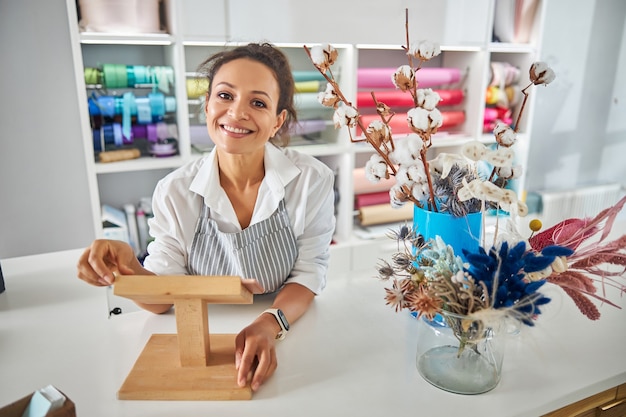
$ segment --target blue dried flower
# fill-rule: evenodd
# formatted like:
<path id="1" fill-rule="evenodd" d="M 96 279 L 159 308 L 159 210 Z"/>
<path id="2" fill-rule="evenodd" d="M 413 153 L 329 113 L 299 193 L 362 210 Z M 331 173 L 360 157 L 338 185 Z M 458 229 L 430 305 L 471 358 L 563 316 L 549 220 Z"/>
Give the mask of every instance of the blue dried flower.
<path id="1" fill-rule="evenodd" d="M 551 265 L 556 256 L 568 256 L 568 249 L 556 246 L 544 249 L 541 254 L 526 250 L 526 242 L 520 242 L 510 249 L 507 242 L 503 242 L 498 250 L 495 246 L 487 253 L 481 246 L 476 254 L 463 250 L 469 265 L 465 270 L 478 282 L 484 283 L 491 298 L 493 308 L 498 309 L 505 308 L 513 310 L 523 323 L 533 326 L 533 317 L 541 313 L 539 306 L 549 303 L 550 299 L 537 291 L 546 281 L 530 281 L 526 279 L 526 273 L 541 271 Z"/>

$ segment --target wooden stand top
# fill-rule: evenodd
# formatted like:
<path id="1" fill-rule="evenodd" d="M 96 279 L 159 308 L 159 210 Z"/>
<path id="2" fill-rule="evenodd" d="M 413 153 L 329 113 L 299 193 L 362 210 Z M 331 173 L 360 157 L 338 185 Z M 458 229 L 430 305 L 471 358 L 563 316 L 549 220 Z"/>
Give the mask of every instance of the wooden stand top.
<path id="1" fill-rule="evenodd" d="M 154 304 L 164 304 L 173 303 L 177 300 L 186 299 L 200 299 L 210 304 L 253 304 L 253 294 L 243 285 L 239 276 L 209 276 L 187 275 L 118 275 L 115 280 L 114 287 L 114 294 L 123 297 L 139 302 Z"/>

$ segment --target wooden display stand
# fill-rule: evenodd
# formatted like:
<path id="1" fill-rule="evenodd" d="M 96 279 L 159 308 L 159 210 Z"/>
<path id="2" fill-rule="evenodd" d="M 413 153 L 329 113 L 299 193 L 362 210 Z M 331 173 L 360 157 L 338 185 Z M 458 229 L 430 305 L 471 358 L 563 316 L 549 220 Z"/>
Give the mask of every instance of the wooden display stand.
<path id="1" fill-rule="evenodd" d="M 174 304 L 176 318 L 177 334 L 154 334 L 150 338 L 118 392 L 118 398 L 125 400 L 243 400 L 252 398 L 252 392 L 249 384 L 242 388 L 237 385 L 234 358 L 235 334 L 209 334 L 207 304 L 252 304 L 253 294 L 242 285 L 240 277 L 234 276 L 153 276 L 127 275 L 115 277 L 114 294 L 139 302 L 155 304 Z"/>

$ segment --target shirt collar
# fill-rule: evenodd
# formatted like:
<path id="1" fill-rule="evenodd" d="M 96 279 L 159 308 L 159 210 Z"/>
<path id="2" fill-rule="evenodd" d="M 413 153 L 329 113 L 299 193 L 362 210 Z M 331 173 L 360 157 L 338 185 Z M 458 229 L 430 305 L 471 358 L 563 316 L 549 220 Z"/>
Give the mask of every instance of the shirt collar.
<path id="1" fill-rule="evenodd" d="M 258 196 L 253 219 L 258 215 L 262 217 L 268 216 L 267 211 L 271 214 L 278 207 L 278 203 L 285 197 L 285 187 L 300 174 L 300 170 L 290 158 L 286 155 L 284 150 L 268 142 L 265 147 L 264 163 L 265 167 L 265 176 Z M 222 213 L 232 212 L 232 207 L 219 183 L 219 175 L 216 150 L 215 147 L 204 159 L 189 188 L 191 191 L 203 196 L 206 202 L 212 209 Z"/>

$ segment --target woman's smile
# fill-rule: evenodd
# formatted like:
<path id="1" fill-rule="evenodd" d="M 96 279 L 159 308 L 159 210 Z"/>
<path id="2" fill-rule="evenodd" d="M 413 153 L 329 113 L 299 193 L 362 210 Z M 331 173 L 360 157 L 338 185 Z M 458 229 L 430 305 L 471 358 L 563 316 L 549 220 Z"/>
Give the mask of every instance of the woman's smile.
<path id="1" fill-rule="evenodd" d="M 250 130 L 245 128 L 237 127 L 225 124 L 221 124 L 223 125 L 220 125 L 222 129 L 230 133 L 240 135 L 244 135 L 252 133 L 252 130 Z"/>

